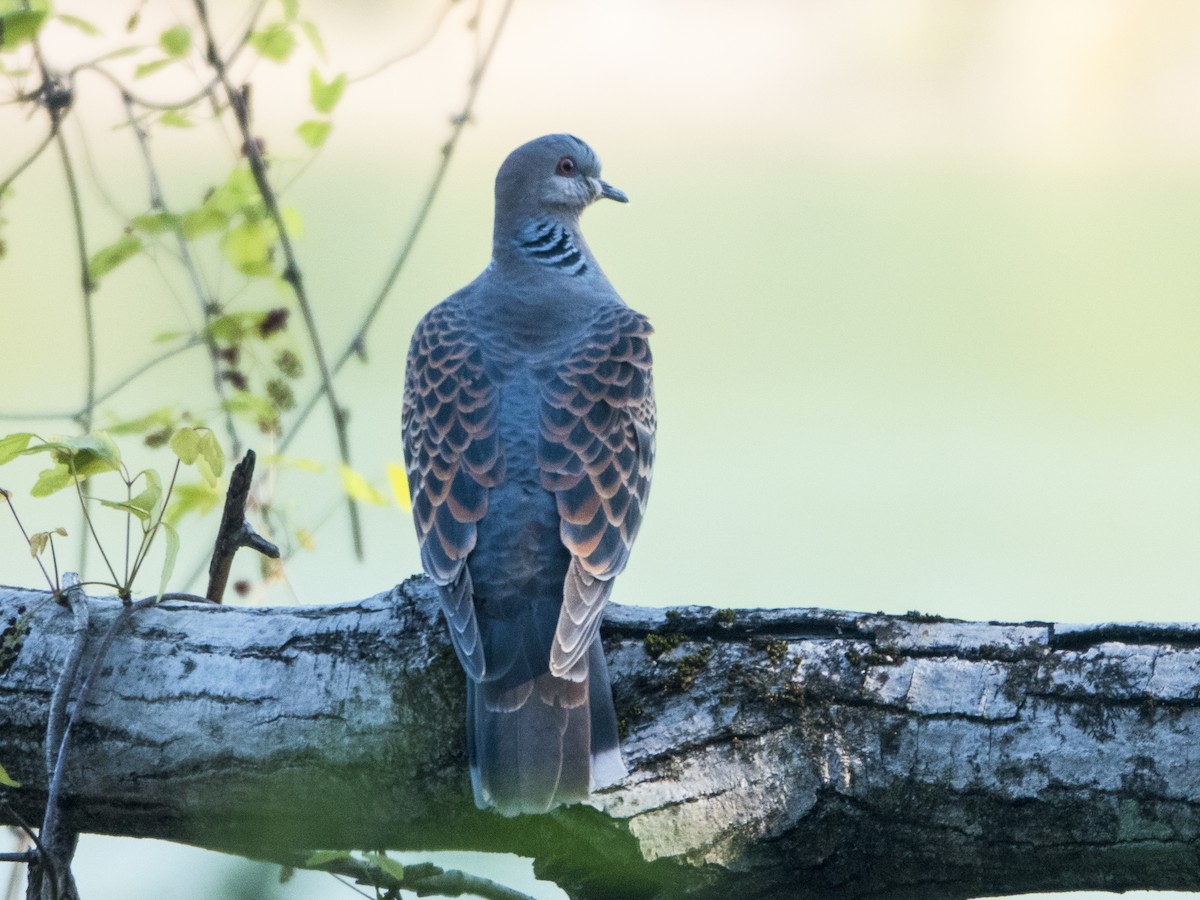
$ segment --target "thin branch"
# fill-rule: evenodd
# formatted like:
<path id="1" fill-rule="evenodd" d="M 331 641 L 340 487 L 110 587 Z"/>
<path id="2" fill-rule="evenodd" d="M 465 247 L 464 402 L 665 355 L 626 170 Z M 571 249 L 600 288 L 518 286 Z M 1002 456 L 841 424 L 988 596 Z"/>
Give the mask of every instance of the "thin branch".
<path id="1" fill-rule="evenodd" d="M 455 150 L 465 127 L 471 116 L 480 87 L 508 18 L 514 0 L 506 0 L 487 47 L 475 68 L 470 79 L 467 98 L 459 114 L 453 117 L 451 135 L 441 150 L 441 159 L 427 189 L 421 206 L 395 261 L 380 290 L 348 345 L 333 365 L 332 372 L 336 377 L 352 356 L 362 355 L 367 333 L 384 304 L 409 258 L 442 186 Z M 285 451 L 325 392 L 323 383 L 306 402 L 281 439 L 279 453 Z"/>
<path id="2" fill-rule="evenodd" d="M 133 94 L 119 78 L 100 65 L 98 59 L 74 66 L 68 73 L 71 77 L 80 72 L 93 72 L 102 76 L 139 107 L 161 111 L 186 109 L 211 95 L 220 82 L 220 75 L 215 75 L 203 87 L 192 94 L 175 101 L 155 101 Z M 247 45 L 267 0 L 257 0 L 246 25 L 236 43 L 224 56 L 226 67 L 231 66 Z"/>
<path id="3" fill-rule="evenodd" d="M 138 366 L 107 389 L 97 394 L 94 402 L 99 405 L 118 393 L 139 377 L 159 364 L 203 343 L 203 337 L 194 335 L 181 345 L 166 351 Z M 13 412 L 0 412 L 0 420 L 42 420 L 69 419 L 79 422 L 87 410 L 82 410 L 46 413 L 42 412 L 19 413 Z"/>
<path id="4" fill-rule="evenodd" d="M 38 159 L 49 145 L 55 138 L 58 126 L 58 122 L 52 119 L 51 128 L 45 137 L 27 158 L 21 162 L 13 172 L 0 183 L 0 195 L 34 162 Z"/>
<path id="5" fill-rule="evenodd" d="M 96 385 L 97 351 L 93 303 L 95 285 L 90 276 L 86 237 L 84 231 L 82 206 L 75 173 L 67 146 L 59 128 L 61 112 L 51 107 L 54 140 L 58 146 L 71 201 L 79 262 L 84 316 L 84 330 L 86 346 L 85 371 L 85 404 L 80 414 L 81 424 L 85 431 L 90 431 L 96 400 Z"/>
<path id="6" fill-rule="evenodd" d="M 232 414 L 226 405 L 227 394 L 224 380 L 221 373 L 219 349 L 208 327 L 214 318 L 213 311 L 214 306 L 203 287 L 196 262 L 181 226 L 177 225 L 171 230 L 176 240 L 181 262 L 187 272 L 206 327 L 202 330 L 201 334 L 209 356 L 214 390 L 219 398 L 224 415 L 226 432 L 230 438 L 231 454 L 236 457 L 241 455 L 241 443 Z M 126 91 L 123 96 L 127 119 L 133 131 L 143 158 L 148 178 L 151 209 L 164 213 L 169 213 L 156 168 L 150 151 L 148 134 L 134 113 L 132 96 Z"/>
<path id="7" fill-rule="evenodd" d="M 448 897 L 472 896 L 493 900 L 534 900 L 530 895 L 482 877 L 456 870 L 445 870 L 428 862 L 403 866 L 403 878 L 397 877 L 371 860 L 350 856 L 340 857 L 309 865 L 310 857 L 300 854 L 289 854 L 286 858 L 272 857 L 266 860 L 290 867 L 320 871 L 352 878 L 359 884 L 390 891 L 397 890 L 415 891 L 420 897 L 435 894 Z"/>
<path id="8" fill-rule="evenodd" d="M 334 391 L 333 378 L 322 344 L 313 309 L 304 286 L 300 267 L 273 188 L 268 177 L 260 143 L 251 130 L 248 90 L 235 87 L 229 78 L 225 62 L 217 51 L 205 0 L 193 0 L 206 41 L 206 55 L 209 63 L 218 75 L 224 92 L 233 110 L 242 139 L 242 151 L 247 159 L 258 190 L 269 215 L 276 227 L 279 242 L 285 256 L 285 266 L 282 277 L 291 287 L 304 320 L 318 366 L 324 393 L 328 400 L 337 439 L 340 460 L 346 467 L 350 465 L 349 443 L 346 410 L 339 402 Z M 347 495 L 353 545 L 357 559 L 363 557 L 362 528 L 356 501 Z"/>
<path id="9" fill-rule="evenodd" d="M 28 546 L 32 547 L 32 543 L 29 536 L 12 503 L 10 492 L 0 487 L 0 496 L 7 504 Z M 39 555 L 34 554 L 34 559 L 41 570 L 49 586 L 51 591 L 56 590 L 56 584 L 51 579 Z"/>
<path id="10" fill-rule="evenodd" d="M 411 58 L 426 48 L 433 40 L 439 32 L 449 13 L 457 4 L 458 0 L 450 0 L 445 3 L 426 33 L 411 46 L 397 55 L 395 55 L 360 74 L 349 77 L 347 83 L 352 84 L 367 80 L 380 74 L 392 66 Z"/>

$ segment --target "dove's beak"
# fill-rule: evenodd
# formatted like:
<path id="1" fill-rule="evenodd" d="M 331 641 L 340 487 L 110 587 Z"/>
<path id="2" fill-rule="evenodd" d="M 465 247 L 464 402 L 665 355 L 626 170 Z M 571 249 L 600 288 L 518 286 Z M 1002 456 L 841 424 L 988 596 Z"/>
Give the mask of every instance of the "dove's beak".
<path id="1" fill-rule="evenodd" d="M 598 189 L 598 196 L 620 202 L 625 203 L 629 202 L 629 198 L 624 192 L 600 179 L 595 179 L 595 184 Z"/>

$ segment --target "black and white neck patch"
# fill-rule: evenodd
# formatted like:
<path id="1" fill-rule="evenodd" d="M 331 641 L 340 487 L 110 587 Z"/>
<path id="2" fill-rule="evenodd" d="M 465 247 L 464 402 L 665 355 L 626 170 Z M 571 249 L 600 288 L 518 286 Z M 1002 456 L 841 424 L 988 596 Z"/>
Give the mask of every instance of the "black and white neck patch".
<path id="1" fill-rule="evenodd" d="M 582 275 L 589 268 L 583 252 L 575 243 L 573 233 L 567 228 L 557 222 L 532 222 L 521 229 L 516 241 L 516 247 L 525 258 L 542 265 L 562 270 L 572 276 Z"/>

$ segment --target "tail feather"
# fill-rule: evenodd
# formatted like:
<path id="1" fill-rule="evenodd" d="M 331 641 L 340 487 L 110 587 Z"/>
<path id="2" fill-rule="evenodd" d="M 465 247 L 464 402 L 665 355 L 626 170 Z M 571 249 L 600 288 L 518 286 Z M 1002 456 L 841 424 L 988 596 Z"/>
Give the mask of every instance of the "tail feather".
<path id="1" fill-rule="evenodd" d="M 616 719 L 602 650 L 598 637 L 587 655 L 577 664 L 590 670 L 581 678 L 559 678 L 547 672 L 521 685 L 506 690 L 486 681 L 478 683 L 468 679 L 468 744 L 472 782 L 478 807 L 495 809 L 503 815 L 546 812 L 554 807 L 586 800 L 591 789 L 614 783 L 627 773 L 619 753 Z"/>

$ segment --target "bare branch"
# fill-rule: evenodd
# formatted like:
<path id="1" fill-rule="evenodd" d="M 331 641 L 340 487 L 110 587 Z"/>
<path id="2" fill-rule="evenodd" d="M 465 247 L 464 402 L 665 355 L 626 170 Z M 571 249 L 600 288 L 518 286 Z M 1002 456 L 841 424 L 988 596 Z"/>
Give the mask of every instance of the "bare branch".
<path id="1" fill-rule="evenodd" d="M 248 547 L 272 559 L 278 559 L 280 555 L 279 549 L 254 531 L 246 517 L 246 505 L 252 482 L 256 458 L 253 450 L 247 450 L 244 458 L 235 466 L 231 475 L 224 509 L 209 569 L 209 581 L 205 596 L 210 602 L 221 604 L 234 557 L 238 549 Z"/>
<path id="2" fill-rule="evenodd" d="M 80 830 L 165 838 L 276 861 L 315 848 L 465 849 L 513 852 L 534 858 L 536 875 L 556 881 L 575 899 L 717 897 L 938 900 L 1051 890 L 1200 889 L 1200 774 L 1193 763 L 1200 726 L 1200 624 L 1085 626 L 987 623 L 811 610 L 608 609 L 603 631 L 629 777 L 582 805 L 539 816 L 502 817 L 474 808 L 466 774 L 463 681 L 429 582 L 413 579 L 388 594 L 334 607 L 248 608 L 166 602 L 135 616 L 94 685 L 105 701 L 81 706 L 60 797 Z M 0 678 L 0 758 L 23 787 L 6 795 L 18 815 L 38 816 L 47 796 L 42 750 L 49 686 L 72 645 L 71 615 L 41 592 L 0 588 L 0 621 L 19 607 L 31 608 L 23 644 Z M 123 613 L 118 601 L 92 600 L 91 623 L 102 632 Z"/>

